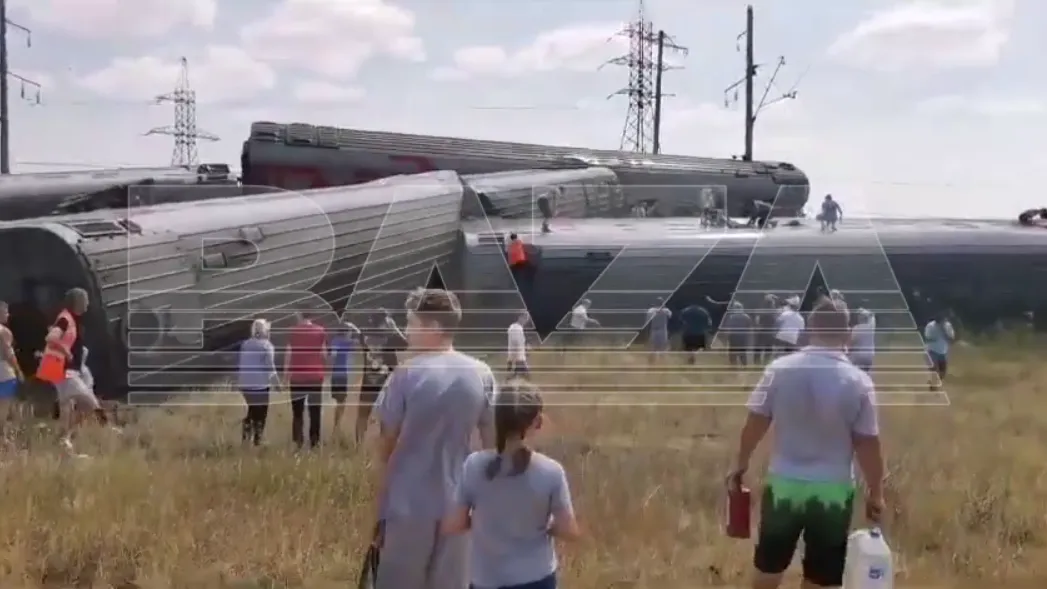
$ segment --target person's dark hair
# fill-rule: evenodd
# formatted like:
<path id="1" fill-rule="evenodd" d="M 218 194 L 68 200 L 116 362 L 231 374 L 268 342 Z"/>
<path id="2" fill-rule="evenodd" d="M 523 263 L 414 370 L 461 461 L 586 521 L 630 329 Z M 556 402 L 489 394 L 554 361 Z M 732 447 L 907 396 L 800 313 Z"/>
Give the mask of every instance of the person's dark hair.
<path id="1" fill-rule="evenodd" d="M 413 313 L 423 320 L 437 324 L 441 330 L 448 331 L 456 329 L 460 324 L 462 317 L 462 311 L 458 298 L 453 292 L 441 289 L 416 289 L 408 298 L 405 306 L 408 311 Z"/>
<path id="2" fill-rule="evenodd" d="M 542 412 L 542 400 L 539 392 L 534 385 L 523 379 L 515 379 L 498 393 L 494 410 L 497 455 L 486 466 L 485 474 L 488 480 L 494 479 L 501 472 L 505 449 L 509 440 L 513 438 L 522 438 Z M 533 451 L 524 444 L 514 451 L 510 458 L 512 462 L 508 476 L 516 476 L 522 474 L 529 466 Z"/>
<path id="3" fill-rule="evenodd" d="M 514 241 L 518 239 L 518 235 L 514 232 L 515 233 L 510 233 L 509 238 Z"/>

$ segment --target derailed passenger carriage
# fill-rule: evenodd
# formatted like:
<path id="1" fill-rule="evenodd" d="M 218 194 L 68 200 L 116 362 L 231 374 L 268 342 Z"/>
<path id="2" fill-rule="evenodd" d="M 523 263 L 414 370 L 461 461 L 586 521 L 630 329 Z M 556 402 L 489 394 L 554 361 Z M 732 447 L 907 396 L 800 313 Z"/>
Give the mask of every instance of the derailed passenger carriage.
<path id="1" fill-rule="evenodd" d="M 44 216 L 76 213 L 109 208 L 129 208 L 175 202 L 185 202 L 235 196 L 245 193 L 226 165 L 204 164 L 194 168 L 178 166 L 157 168 L 121 168 L 101 170 L 16 174 L 0 177 L 0 222 Z M 254 187 L 249 193 L 270 192 L 266 187 Z"/>
<path id="2" fill-rule="evenodd" d="M 539 220 L 557 218 L 617 217 L 626 215 L 629 211 L 622 189 L 614 172 L 606 168 L 592 167 L 572 170 L 523 170 L 484 174 L 466 175 L 462 177 L 467 193 L 463 208 L 463 219 L 480 219 L 483 215 L 508 219 L 525 219 Z"/>
<path id="3" fill-rule="evenodd" d="M 479 174 L 528 169 L 576 169 L 602 165 L 615 172 L 624 188 L 629 205 L 652 204 L 653 215 L 694 215 L 704 192 L 710 194 L 716 206 L 724 208 L 733 217 L 744 216 L 750 200 L 776 202 L 775 216 L 800 216 L 808 198 L 809 180 L 801 170 L 787 162 L 750 162 L 734 159 L 686 156 L 636 154 L 620 151 L 351 129 L 293 123 L 254 122 L 240 158 L 245 183 L 298 189 L 363 182 L 395 174 L 423 172 L 436 169 L 457 171 L 462 174 Z"/>
<path id="4" fill-rule="evenodd" d="M 170 390 L 205 386 L 232 364 L 228 351 L 248 335 L 250 321 L 263 316 L 278 328 L 287 324 L 295 310 L 312 311 L 329 324 L 344 310 L 354 314 L 381 307 L 401 308 L 405 291 L 454 278 L 450 260 L 458 245 L 462 187 L 456 173 L 439 172 L 409 177 L 396 177 L 361 185 L 293 193 L 288 192 L 134 209 L 127 218 L 113 211 L 32 220 L 0 227 L 0 247 L 13 255 L 3 257 L 2 299 L 12 303 L 11 327 L 19 341 L 20 362 L 27 371 L 34 369 L 33 351 L 41 349 L 43 336 L 69 287 L 86 288 L 93 303 L 85 318 L 85 342 L 101 396 L 118 396 L 127 391 L 156 392 L 163 399 Z"/>
<path id="5" fill-rule="evenodd" d="M 687 219 L 589 220 L 576 221 L 544 236 L 525 226 L 506 226 L 492 232 L 486 227 L 466 227 L 465 286 L 471 293 L 463 298 L 463 307 L 485 310 L 485 322 L 504 324 L 520 305 L 521 294 L 540 334 L 564 328 L 564 319 L 577 301 L 586 296 L 594 303 L 590 314 L 614 335 L 634 336 L 646 323 L 646 312 L 662 296 L 675 314 L 691 303 L 703 304 L 706 296 L 723 301 L 734 298 L 750 309 L 761 307 L 765 294 L 801 295 L 808 310 L 820 285 L 842 290 L 850 306 L 875 310 L 880 328 L 915 334 L 915 327 L 938 311 L 951 311 L 966 330 L 983 330 L 1009 324 L 1028 324 L 1032 319 L 1038 328 L 1047 327 L 1047 303 L 1040 293 L 1047 282 L 1047 232 L 1003 221 L 903 220 L 851 221 L 837 233 L 826 234 L 811 226 L 782 226 L 767 231 L 706 229 Z M 503 261 L 506 233 L 515 230 L 529 243 L 534 270 L 527 284 L 517 289 Z M 503 317 L 490 310 L 504 309 Z"/>

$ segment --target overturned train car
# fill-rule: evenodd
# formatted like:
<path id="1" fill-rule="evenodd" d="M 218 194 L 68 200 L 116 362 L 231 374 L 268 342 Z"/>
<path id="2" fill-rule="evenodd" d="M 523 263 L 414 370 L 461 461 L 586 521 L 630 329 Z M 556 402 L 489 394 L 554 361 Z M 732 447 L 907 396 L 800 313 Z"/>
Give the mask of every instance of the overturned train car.
<path id="1" fill-rule="evenodd" d="M 879 329 L 915 335 L 916 322 L 921 324 L 937 311 L 953 312 L 966 330 L 982 330 L 1032 322 L 1040 329 L 1047 327 L 1047 302 L 1040 294 L 1047 281 L 1047 231 L 1002 221 L 884 220 L 826 235 L 813 226 L 782 226 L 769 230 L 708 230 L 687 219 L 651 219 L 620 221 L 592 219 L 577 221 L 550 234 L 533 234 L 528 227 L 466 229 L 463 259 L 465 294 L 462 301 L 477 326 L 506 326 L 522 304 L 531 312 L 537 330 L 544 335 L 564 328 L 569 312 L 582 297 L 592 300 L 591 314 L 609 333 L 629 340 L 646 324 L 646 311 L 663 296 L 674 315 L 693 302 L 708 306 L 706 295 L 718 301 L 737 300 L 751 310 L 761 308 L 765 294 L 802 295 L 809 310 L 819 286 L 842 290 L 851 308 L 864 307 L 875 312 Z M 516 230 L 529 245 L 533 269 L 528 276 L 511 276 L 504 260 L 506 232 Z"/>
<path id="2" fill-rule="evenodd" d="M 361 130 L 299 124 L 255 122 L 243 147 L 241 161 L 244 183 L 292 189 L 302 189 L 362 182 L 392 175 L 452 169 L 466 175 L 539 168 L 555 169 L 603 166 L 618 174 L 630 205 L 645 204 L 655 216 L 693 215 L 704 192 L 732 216 L 744 216 L 751 200 L 775 202 L 775 216 L 800 216 L 808 198 L 809 184 L 807 176 L 793 164 L 782 162 L 747 162 L 739 160 L 667 155 L 640 155 L 627 152 Z"/>
<path id="3" fill-rule="evenodd" d="M 93 303 L 84 318 L 85 343 L 91 350 L 89 361 L 102 396 L 120 396 L 129 391 L 144 394 L 137 399 L 165 399 L 170 391 L 213 384 L 217 371 L 227 371 L 233 358 L 229 351 L 248 334 L 250 321 L 260 317 L 272 320 L 276 333 L 299 310 L 311 311 L 328 324 L 344 313 L 364 316 L 378 308 L 402 309 L 404 291 L 452 279 L 453 267 L 448 263 L 458 246 L 463 189 L 457 174 L 439 171 L 419 177 L 393 178 L 361 185 L 300 192 L 285 192 L 133 209 L 127 218 L 108 211 L 31 220 L 0 226 L 0 248 L 13 255 L 3 255 L 0 299 L 11 303 L 11 328 L 19 342 L 19 362 L 28 373 L 35 369 L 34 351 L 42 348 L 44 335 L 69 287 L 86 288 Z"/>
<path id="4" fill-rule="evenodd" d="M 0 222 L 52 215 L 68 214 L 103 209 L 114 209 L 238 196 L 245 192 L 225 165 L 206 164 L 197 167 L 123 168 L 104 170 L 17 174 L 0 177 Z M 249 193 L 267 192 L 264 187 L 248 188 Z"/>

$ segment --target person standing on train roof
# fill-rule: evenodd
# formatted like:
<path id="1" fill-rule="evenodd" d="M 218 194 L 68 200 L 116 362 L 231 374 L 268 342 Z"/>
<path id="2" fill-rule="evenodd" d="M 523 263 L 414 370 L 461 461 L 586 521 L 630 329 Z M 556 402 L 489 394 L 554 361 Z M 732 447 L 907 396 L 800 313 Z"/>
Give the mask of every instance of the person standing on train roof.
<path id="1" fill-rule="evenodd" d="M 71 437 L 86 416 L 93 413 L 101 425 L 109 425 L 108 418 L 92 389 L 84 382 L 81 368 L 84 364 L 83 314 L 88 310 L 89 299 L 85 289 L 73 288 L 66 293 L 64 306 L 47 334 L 36 375 L 39 380 L 54 385 L 58 396 L 61 434 L 60 442 L 67 451 L 73 452 Z"/>
<path id="2" fill-rule="evenodd" d="M 820 216 L 821 220 L 821 231 L 824 232 L 828 231 L 837 232 L 837 223 L 843 221 L 843 211 L 839 204 L 834 200 L 830 194 L 826 194 L 822 204 L 822 211 Z"/>
<path id="3" fill-rule="evenodd" d="M 292 327 L 286 351 L 284 371 L 291 394 L 292 424 L 292 442 L 300 449 L 304 444 L 304 425 L 305 415 L 308 410 L 308 434 L 310 447 L 316 448 L 320 442 L 323 398 L 323 386 L 327 370 L 326 362 L 327 358 L 326 331 L 303 313 L 295 313 L 296 325 Z"/>
<path id="4" fill-rule="evenodd" d="M 953 326 L 944 312 L 939 311 L 925 327 L 923 334 L 929 363 L 933 374 L 928 387 L 932 390 L 936 390 L 940 383 L 944 382 L 948 368 L 948 357 L 951 346 L 956 336 Z"/>
<path id="5" fill-rule="evenodd" d="M 19 384 L 24 381 L 24 377 L 19 366 L 15 350 L 13 334 L 7 326 L 9 318 L 9 305 L 5 302 L 0 300 L 0 438 L 4 435 L 7 423 L 12 416 L 13 407 L 16 400 Z"/>

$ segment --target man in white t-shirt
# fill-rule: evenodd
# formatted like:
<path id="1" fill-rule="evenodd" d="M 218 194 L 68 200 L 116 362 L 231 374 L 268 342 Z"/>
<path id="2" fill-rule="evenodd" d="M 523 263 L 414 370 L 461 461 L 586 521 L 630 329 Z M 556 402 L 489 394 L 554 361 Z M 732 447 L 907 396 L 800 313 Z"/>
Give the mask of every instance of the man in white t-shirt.
<path id="1" fill-rule="evenodd" d="M 516 320 L 509 327 L 507 331 L 507 370 L 511 376 L 529 377 L 530 373 L 527 357 L 527 346 L 525 328 L 529 320 L 529 313 L 525 310 L 520 312 Z"/>
<path id="2" fill-rule="evenodd" d="M 777 356 L 793 352 L 798 349 L 798 343 L 805 328 L 806 321 L 799 312 L 801 302 L 798 296 L 793 296 L 786 300 L 786 304 L 778 318 L 776 324 L 775 345 Z"/>
<path id="3" fill-rule="evenodd" d="M 573 335 L 572 339 L 576 344 L 581 338 L 583 331 L 590 327 L 599 327 L 599 322 L 589 317 L 588 312 L 592 304 L 589 299 L 583 299 L 572 309 L 569 324 L 569 329 Z"/>

